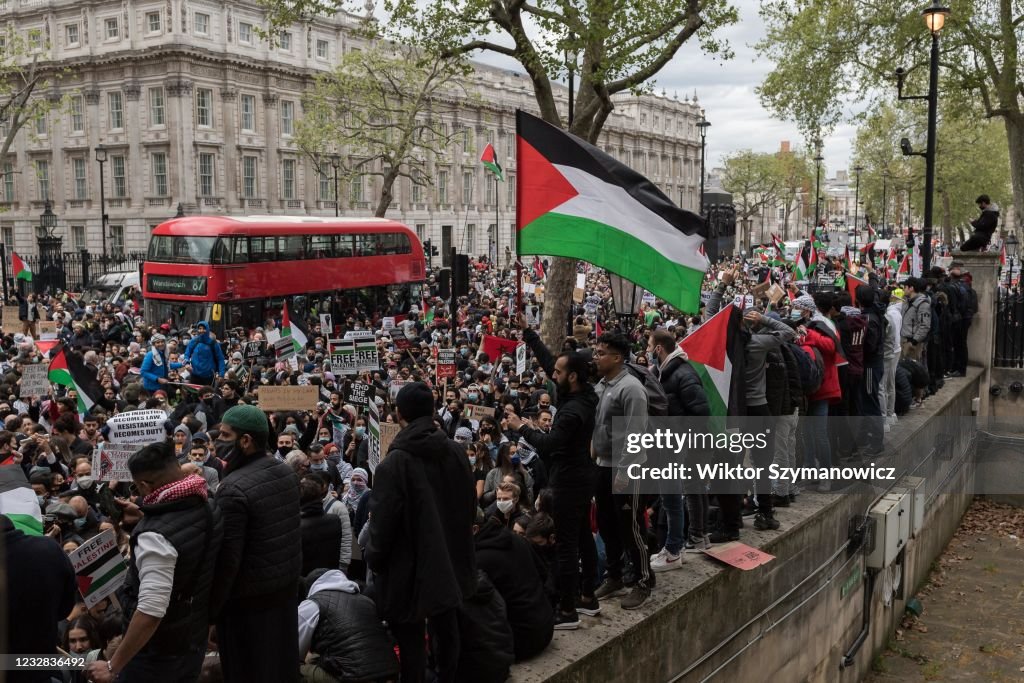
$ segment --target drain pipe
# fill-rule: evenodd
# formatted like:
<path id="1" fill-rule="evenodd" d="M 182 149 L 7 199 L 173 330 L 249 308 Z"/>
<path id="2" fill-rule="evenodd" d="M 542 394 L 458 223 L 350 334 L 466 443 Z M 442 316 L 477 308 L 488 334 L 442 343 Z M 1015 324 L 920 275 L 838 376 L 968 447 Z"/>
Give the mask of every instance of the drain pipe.
<path id="1" fill-rule="evenodd" d="M 865 580 L 862 627 L 851 647 L 843 657 L 840 663 L 840 671 L 853 665 L 855 656 L 867 638 L 870 630 L 871 614 L 871 608 L 875 578 L 878 570 L 868 569 Z"/>

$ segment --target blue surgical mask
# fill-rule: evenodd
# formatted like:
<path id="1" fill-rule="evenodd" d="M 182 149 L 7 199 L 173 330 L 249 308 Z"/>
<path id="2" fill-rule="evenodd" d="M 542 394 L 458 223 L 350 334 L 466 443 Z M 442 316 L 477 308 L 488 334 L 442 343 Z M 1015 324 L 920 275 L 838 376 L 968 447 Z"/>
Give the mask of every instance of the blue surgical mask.
<path id="1" fill-rule="evenodd" d="M 87 522 L 86 518 L 77 518 L 73 522 L 74 526 L 78 531 L 84 528 Z"/>
<path id="2" fill-rule="evenodd" d="M 469 350 L 467 349 L 461 349 L 460 352 L 463 357 L 467 357 L 469 354 Z"/>
<path id="3" fill-rule="evenodd" d="M 354 431 L 356 436 L 361 438 L 365 436 L 366 431 L 366 427 L 356 427 Z"/>
<path id="4" fill-rule="evenodd" d="M 512 398 L 517 398 L 518 394 L 518 390 L 513 389 L 509 391 L 509 396 Z"/>
<path id="5" fill-rule="evenodd" d="M 790 320 L 799 320 L 803 317 L 802 313 L 799 309 L 795 309 L 790 312 Z"/>
<path id="6" fill-rule="evenodd" d="M 477 457 L 475 456 L 469 456 L 468 458 L 470 466 L 475 466 L 475 465 L 477 461 Z"/>
<path id="7" fill-rule="evenodd" d="M 469 393 L 468 396 L 468 400 L 473 401 L 479 400 L 478 399 L 480 394 L 476 393 Z"/>
<path id="8" fill-rule="evenodd" d="M 310 463 L 310 470 L 315 471 L 325 471 L 328 469 L 327 462 L 326 461 L 318 463 Z"/>

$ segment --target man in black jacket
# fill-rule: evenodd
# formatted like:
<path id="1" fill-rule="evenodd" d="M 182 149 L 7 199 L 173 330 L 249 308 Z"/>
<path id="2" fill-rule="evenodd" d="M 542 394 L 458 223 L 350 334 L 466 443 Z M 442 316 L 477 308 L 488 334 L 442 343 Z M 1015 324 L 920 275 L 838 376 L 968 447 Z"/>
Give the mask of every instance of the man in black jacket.
<path id="1" fill-rule="evenodd" d="M 974 230 L 971 238 L 964 242 L 960 249 L 962 251 L 979 251 L 989 243 L 992 235 L 998 226 L 999 208 L 990 198 L 987 194 L 982 194 L 975 200 L 981 212 L 979 217 L 970 223 Z"/>
<path id="2" fill-rule="evenodd" d="M 590 454 L 590 444 L 595 424 L 597 397 L 592 386 L 587 382 L 588 360 L 577 352 L 563 353 L 556 361 L 522 315 L 519 320 L 524 339 L 545 372 L 557 385 L 557 411 L 550 431 L 546 433 L 525 424 L 510 408 L 507 412 L 507 423 L 549 463 L 549 485 L 553 493 L 552 516 L 555 522 L 557 542 L 559 609 L 555 617 L 555 630 L 571 630 L 579 627 L 578 613 L 595 616 L 601 611 L 595 594 L 596 584 L 597 551 L 589 523 L 589 511 L 594 483 L 594 467 Z M 582 563 L 582 588 L 579 580 Z"/>
<path id="3" fill-rule="evenodd" d="M 867 285 L 859 285 L 856 290 L 857 302 L 866 321 L 863 348 L 863 362 L 864 376 L 857 389 L 860 394 L 858 402 L 862 421 L 857 433 L 862 434 L 860 455 L 867 457 L 877 456 L 883 451 L 884 425 L 882 409 L 879 398 L 880 383 L 884 372 L 884 349 L 886 324 L 885 313 L 878 303 L 877 290 Z"/>
<path id="4" fill-rule="evenodd" d="M 218 643 L 225 682 L 295 682 L 298 673 L 297 590 L 302 562 L 298 479 L 290 467 L 273 459 L 267 452 L 268 421 L 265 414 L 255 406 L 240 404 L 228 410 L 222 419 L 219 440 L 230 444 L 226 454 L 226 468 L 215 498 L 224 516 L 224 540 L 218 562 L 211 613 L 216 618 Z"/>
<path id="5" fill-rule="evenodd" d="M 320 484 L 307 475 L 300 482 L 300 504 L 302 544 L 302 575 L 306 576 L 316 569 L 335 569 L 348 570 L 347 564 L 341 565 L 343 534 L 343 523 L 341 518 L 334 514 L 325 514 L 323 502 L 324 498 Z"/>
<path id="6" fill-rule="evenodd" d="M 710 415 L 706 392 L 698 375 L 686 359 L 685 352 L 676 344 L 675 335 L 662 327 L 651 334 L 648 345 L 648 359 L 656 376 L 664 389 L 668 402 L 668 417 L 701 417 Z M 707 548 L 707 540 L 705 536 L 705 523 L 708 507 L 708 501 L 702 482 L 686 480 L 683 485 L 689 522 L 689 537 L 684 539 L 683 518 L 683 498 L 677 493 L 661 495 L 662 506 L 666 513 L 667 531 L 664 548 L 651 560 L 652 569 L 657 572 L 681 568 L 684 542 L 695 548 Z M 699 453 L 688 449 L 683 461 L 694 471 Z"/>
<path id="7" fill-rule="evenodd" d="M 375 473 L 370 508 L 369 539 L 363 555 L 368 567 L 375 573 L 376 600 L 381 617 L 387 620 L 400 647 L 403 683 L 425 680 L 424 621 L 430 620 L 431 642 L 440 681 L 453 681 L 459 658 L 458 606 L 476 589 L 472 528 L 476 514 L 476 490 L 464 449 L 451 441 L 435 424 L 433 399 L 430 389 L 420 381 L 403 386 L 395 399 L 401 429 Z"/>
<path id="8" fill-rule="evenodd" d="M 208 638 L 209 600 L 216 560 L 222 539 L 223 525 L 219 510 L 208 498 L 206 482 L 200 475 L 185 475 L 169 442 L 158 442 L 144 447 L 129 458 L 128 465 L 134 483 L 143 497 L 141 507 L 123 501 L 123 526 L 132 529 L 129 572 L 121 597 L 127 627 L 121 644 L 110 661 L 93 663 L 89 670 L 89 680 L 104 683 L 117 679 L 175 683 L 194 680 L 199 677 Z"/>

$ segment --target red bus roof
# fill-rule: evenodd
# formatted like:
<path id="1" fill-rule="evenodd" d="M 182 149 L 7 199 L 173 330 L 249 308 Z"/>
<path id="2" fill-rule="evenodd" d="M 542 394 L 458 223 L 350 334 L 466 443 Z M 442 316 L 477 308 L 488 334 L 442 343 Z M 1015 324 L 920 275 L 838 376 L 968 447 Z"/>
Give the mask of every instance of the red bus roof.
<path id="1" fill-rule="evenodd" d="M 185 236 L 308 234 L 334 234 L 357 233 L 401 232 L 414 237 L 416 233 L 402 223 L 383 218 L 345 218 L 302 216 L 190 216 L 170 220 L 160 224 L 153 230 L 152 235 Z"/>

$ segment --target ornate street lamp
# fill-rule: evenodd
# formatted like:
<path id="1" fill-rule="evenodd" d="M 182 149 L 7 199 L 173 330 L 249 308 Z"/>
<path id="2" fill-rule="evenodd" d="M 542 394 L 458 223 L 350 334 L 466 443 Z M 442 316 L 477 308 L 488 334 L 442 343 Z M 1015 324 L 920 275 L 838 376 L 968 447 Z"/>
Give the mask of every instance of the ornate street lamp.
<path id="1" fill-rule="evenodd" d="M 696 124 L 699 129 L 701 140 L 700 195 L 699 201 L 701 217 L 705 217 L 705 204 L 704 200 L 705 178 L 706 140 L 707 128 L 711 126 L 710 122 L 706 118 L 702 109 L 700 121 Z"/>
<path id="2" fill-rule="evenodd" d="M 105 193 L 104 166 L 107 161 L 107 150 L 103 144 L 98 144 L 95 149 L 95 158 L 100 166 L 100 186 L 101 218 L 102 250 L 102 255 L 104 263 L 104 270 L 106 267 L 107 248 L 106 244 L 107 226 L 108 217 L 105 210 Z"/>
<path id="3" fill-rule="evenodd" d="M 626 329 L 631 329 L 633 321 L 636 317 L 642 303 L 644 288 L 631 281 L 627 280 L 616 274 L 609 272 L 609 283 L 617 316 Z"/>

